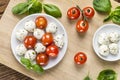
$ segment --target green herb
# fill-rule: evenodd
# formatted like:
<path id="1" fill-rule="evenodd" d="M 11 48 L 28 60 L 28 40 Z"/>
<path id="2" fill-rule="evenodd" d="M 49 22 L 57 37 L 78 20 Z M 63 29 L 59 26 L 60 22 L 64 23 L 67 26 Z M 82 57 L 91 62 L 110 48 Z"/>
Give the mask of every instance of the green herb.
<path id="1" fill-rule="evenodd" d="M 116 7 L 114 11 L 111 11 L 109 15 L 104 19 L 104 23 L 105 22 L 109 20 L 112 20 L 114 23 L 119 24 L 120 24 L 120 6 Z"/>
<path id="2" fill-rule="evenodd" d="M 82 80 L 91 80 L 89 76 L 88 75 Z"/>
<path id="3" fill-rule="evenodd" d="M 44 11 L 48 14 L 57 18 L 62 16 L 62 14 L 59 8 L 56 6 L 52 4 L 44 4 L 43 8 L 44 6 Z"/>
<path id="4" fill-rule="evenodd" d="M 29 69 L 33 70 L 38 73 L 44 72 L 44 69 L 40 66 L 36 64 L 32 64 L 29 59 L 27 59 L 23 57 L 22 57 L 20 61 L 21 61 L 22 65 L 23 63 L 27 69 Z"/>
<path id="5" fill-rule="evenodd" d="M 42 5 L 43 5 L 40 1 L 36 0 L 27 0 L 27 2 L 17 4 L 17 5 L 12 8 L 12 13 L 14 14 L 21 15 L 27 13 L 29 14 L 40 13 L 42 12 Z M 43 9 L 44 7 L 44 12 L 54 17 L 58 18 L 62 16 L 62 14 L 59 8 L 56 6 L 52 4 L 44 4 Z"/>
<path id="6" fill-rule="evenodd" d="M 93 0 L 93 6 L 96 11 L 105 13 L 109 13 L 111 10 L 111 6 L 112 8 L 110 0 Z"/>
<path id="7" fill-rule="evenodd" d="M 98 76 L 97 79 L 98 80 L 116 80 L 116 72 L 110 69 L 106 69 L 106 70 L 101 71 Z"/>

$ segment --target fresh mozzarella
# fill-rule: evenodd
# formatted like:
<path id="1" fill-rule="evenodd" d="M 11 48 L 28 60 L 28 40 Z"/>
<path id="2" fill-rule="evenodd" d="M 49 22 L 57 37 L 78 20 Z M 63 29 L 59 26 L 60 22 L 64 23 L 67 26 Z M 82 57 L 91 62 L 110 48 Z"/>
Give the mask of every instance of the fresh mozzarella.
<path id="1" fill-rule="evenodd" d="M 98 38 L 98 43 L 101 44 L 109 44 L 109 38 L 107 34 L 105 33 L 101 33 Z"/>
<path id="2" fill-rule="evenodd" d="M 62 34 L 58 34 L 58 35 L 54 37 L 54 41 L 55 45 L 59 47 L 60 48 L 62 48 L 64 44 L 64 35 Z"/>
<path id="3" fill-rule="evenodd" d="M 120 38 L 120 35 L 116 32 L 112 32 L 109 34 L 109 38 L 111 42 L 118 42 Z"/>
<path id="4" fill-rule="evenodd" d="M 39 29 L 34 29 L 34 33 L 33 34 L 37 39 L 41 39 L 45 32 L 43 30 Z"/>
<path id="5" fill-rule="evenodd" d="M 16 54 L 20 56 L 24 55 L 27 50 L 25 46 L 23 45 L 25 44 L 19 44 L 16 48 L 15 50 Z"/>
<path id="6" fill-rule="evenodd" d="M 38 53 L 45 52 L 46 48 L 43 44 L 39 43 L 38 42 L 35 46 L 35 51 Z"/>
<path id="7" fill-rule="evenodd" d="M 118 54 L 119 50 L 118 44 L 114 43 L 112 43 L 109 45 L 110 53 L 113 54 Z"/>
<path id="8" fill-rule="evenodd" d="M 27 31 L 32 32 L 33 32 L 36 27 L 35 22 L 31 20 L 26 22 L 24 27 Z"/>
<path id="9" fill-rule="evenodd" d="M 108 56 L 109 54 L 109 50 L 108 46 L 103 44 L 103 45 L 100 46 L 98 52 L 99 50 L 100 55 L 104 56 Z"/>
<path id="10" fill-rule="evenodd" d="M 57 26 L 54 22 L 50 22 L 52 23 L 49 23 L 46 29 L 46 32 L 51 33 L 55 33 L 57 30 Z"/>
<path id="11" fill-rule="evenodd" d="M 24 29 L 20 29 L 16 31 L 16 35 L 15 33 L 17 39 L 21 41 L 23 41 L 27 35 L 29 33 Z"/>
<path id="12" fill-rule="evenodd" d="M 32 61 L 36 58 L 36 52 L 33 50 L 29 50 L 26 52 L 24 57 L 27 59 L 28 59 Z"/>

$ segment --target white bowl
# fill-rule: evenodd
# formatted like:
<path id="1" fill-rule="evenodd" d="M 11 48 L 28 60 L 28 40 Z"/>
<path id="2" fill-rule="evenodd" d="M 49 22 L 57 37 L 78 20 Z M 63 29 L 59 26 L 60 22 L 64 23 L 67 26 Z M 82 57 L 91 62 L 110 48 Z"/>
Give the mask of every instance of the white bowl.
<path id="1" fill-rule="evenodd" d="M 120 34 L 120 26 L 115 24 L 106 24 L 102 26 L 94 33 L 93 40 L 93 48 L 96 54 L 102 59 L 108 61 L 116 61 L 120 59 L 120 50 L 119 48 L 119 53 L 117 55 L 113 55 L 109 54 L 109 55 L 105 57 L 105 56 L 100 55 L 98 51 L 99 47 L 98 40 L 99 34 L 103 33 L 104 32 L 108 33 L 108 34 L 112 32 L 116 32 Z M 118 44 L 119 46 L 120 49 L 120 40 Z"/>
<path id="2" fill-rule="evenodd" d="M 26 21 L 33 20 L 35 21 L 36 17 L 39 16 L 44 16 L 47 20 L 49 25 L 50 22 L 55 22 L 58 26 L 58 32 L 57 30 L 56 34 L 64 34 L 64 43 L 65 43 L 62 49 L 60 49 L 59 53 L 57 57 L 58 58 L 52 59 L 50 59 L 48 65 L 44 66 L 43 65 L 44 70 L 48 69 L 53 67 L 61 61 L 65 54 L 67 49 L 68 41 L 66 30 L 65 30 L 63 25 L 55 18 L 49 15 L 45 14 L 33 14 L 31 15 L 30 15 L 26 17 L 19 21 L 13 30 L 11 37 L 11 46 L 13 53 L 13 54 L 17 60 L 21 63 L 20 60 L 20 56 L 19 56 L 15 53 L 15 49 L 18 44 L 19 44 L 21 43 L 17 40 L 15 35 L 16 31 L 17 30 L 23 28 Z"/>

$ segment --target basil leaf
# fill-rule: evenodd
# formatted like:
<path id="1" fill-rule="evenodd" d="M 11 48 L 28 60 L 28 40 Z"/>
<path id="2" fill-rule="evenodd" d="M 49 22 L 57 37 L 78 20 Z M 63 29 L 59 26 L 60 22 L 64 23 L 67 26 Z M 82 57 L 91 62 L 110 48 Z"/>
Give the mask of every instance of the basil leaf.
<path id="1" fill-rule="evenodd" d="M 120 16 L 113 16 L 112 21 L 117 24 L 120 24 Z"/>
<path id="2" fill-rule="evenodd" d="M 18 4 L 12 8 L 12 13 L 15 14 L 20 14 L 18 15 L 26 13 L 28 10 L 28 3 L 20 3 Z"/>
<path id="3" fill-rule="evenodd" d="M 40 66 L 36 64 L 35 64 L 31 66 L 33 67 L 32 68 L 34 71 L 39 73 L 44 72 L 44 69 Z"/>
<path id="4" fill-rule="evenodd" d="M 116 72 L 110 69 L 106 69 L 106 70 L 101 71 L 98 76 L 97 79 L 98 80 L 116 80 Z"/>
<path id="5" fill-rule="evenodd" d="M 91 80 L 89 76 L 87 76 L 82 80 Z"/>
<path id="6" fill-rule="evenodd" d="M 44 8 L 45 13 L 46 13 L 52 16 L 57 18 L 62 16 L 62 14 L 59 8 L 56 6 L 52 4 L 44 4 L 43 8 Z"/>
<path id="7" fill-rule="evenodd" d="M 93 0 L 93 6 L 96 11 L 100 12 L 109 13 L 111 10 L 111 6 L 112 8 L 110 0 Z"/>
<path id="8" fill-rule="evenodd" d="M 39 2 L 38 1 L 34 2 L 34 3 L 30 9 L 29 10 L 29 14 L 37 13 L 41 13 L 42 11 L 42 4 Z"/>
<path id="9" fill-rule="evenodd" d="M 27 59 L 23 57 L 20 59 L 21 63 L 25 65 L 27 69 L 31 69 L 31 65 L 32 65 L 29 59 Z"/>
<path id="10" fill-rule="evenodd" d="M 114 12 L 111 12 L 104 20 L 105 23 L 106 21 L 111 20 L 114 15 Z"/>
<path id="11" fill-rule="evenodd" d="M 120 10 L 120 6 L 118 6 L 114 9 L 116 10 Z"/>

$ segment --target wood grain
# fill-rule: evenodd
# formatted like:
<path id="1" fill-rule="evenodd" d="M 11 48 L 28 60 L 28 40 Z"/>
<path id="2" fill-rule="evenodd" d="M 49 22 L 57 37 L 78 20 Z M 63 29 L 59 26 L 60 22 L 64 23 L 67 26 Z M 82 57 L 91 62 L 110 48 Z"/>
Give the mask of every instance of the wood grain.
<path id="1" fill-rule="evenodd" d="M 78 5 L 82 8 L 83 8 L 86 6 L 92 6 L 92 0 L 52 0 L 44 0 L 44 3 L 51 3 L 57 5 L 61 10 L 63 15 L 61 16 L 63 17 L 58 20 L 64 25 L 65 30 L 66 29 L 68 36 L 69 42 L 67 51 L 64 57 L 61 62 L 54 67 L 48 70 L 46 70 L 44 74 L 38 74 L 34 72 L 30 71 L 26 69 L 20 64 L 19 64 L 12 53 L 10 45 L 11 45 L 10 42 L 12 30 L 13 30 L 18 21 L 24 17 L 26 16 L 17 16 L 12 14 L 11 11 L 12 7 L 16 5 L 16 4 L 20 2 L 24 2 L 27 0 L 11 0 L 0 22 L 0 35 L 1 33 L 0 40 L 0 54 L 0 63 L 1 63 L 22 73 L 36 80 L 64 80 L 82 80 L 90 71 L 90 75 L 93 80 L 96 80 L 98 74 L 101 70 L 106 69 L 108 68 L 113 69 L 118 73 L 118 80 L 120 80 L 120 72 L 119 68 L 120 64 L 120 61 L 114 62 L 108 62 L 104 61 L 97 57 L 97 56 L 93 50 L 92 45 L 92 39 L 95 32 L 101 25 L 102 25 L 107 23 L 103 23 L 103 19 L 107 16 L 96 12 L 94 18 L 89 21 L 89 29 L 86 34 L 81 35 L 80 33 L 79 35 L 75 29 L 75 25 L 77 21 L 78 20 L 73 21 L 69 21 L 66 16 L 66 12 L 70 7 Z M 73 57 L 78 51 L 82 51 L 86 53 L 88 58 L 86 64 L 82 65 L 79 66 L 74 64 Z M 114 7 L 120 4 L 118 3 L 113 0 L 111 0 L 112 4 L 112 8 L 116 8 Z M 107 22 L 110 23 L 112 22 Z"/>

